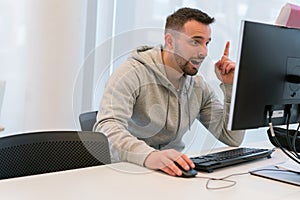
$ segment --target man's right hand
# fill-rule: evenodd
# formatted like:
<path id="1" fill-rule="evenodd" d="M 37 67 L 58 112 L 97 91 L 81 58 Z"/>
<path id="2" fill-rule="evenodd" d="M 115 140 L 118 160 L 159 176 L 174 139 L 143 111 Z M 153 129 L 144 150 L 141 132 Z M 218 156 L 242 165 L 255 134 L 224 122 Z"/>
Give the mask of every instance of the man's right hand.
<path id="1" fill-rule="evenodd" d="M 153 152 L 149 154 L 144 163 L 144 166 L 150 169 L 161 170 L 170 175 L 175 176 L 181 176 L 182 174 L 181 170 L 176 166 L 174 162 L 176 162 L 180 165 L 181 165 L 183 169 L 188 170 L 195 167 L 195 166 L 192 160 L 191 160 L 185 155 L 173 149 L 169 149 L 167 150 L 157 151 L 153 151 Z"/>

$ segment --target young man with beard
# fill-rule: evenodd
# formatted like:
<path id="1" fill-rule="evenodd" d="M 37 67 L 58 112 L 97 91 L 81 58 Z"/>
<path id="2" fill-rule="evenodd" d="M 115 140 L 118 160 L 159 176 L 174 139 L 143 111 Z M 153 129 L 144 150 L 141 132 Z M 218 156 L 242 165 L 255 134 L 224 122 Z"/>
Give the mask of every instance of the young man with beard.
<path id="1" fill-rule="evenodd" d="M 110 143 L 111 153 L 113 161 L 125 161 L 135 163 L 151 169 L 160 170 L 172 176 L 181 175 L 181 171 L 174 162 L 178 163 L 183 168 L 187 170 L 194 167 L 193 163 L 187 156 L 180 152 L 185 147 L 182 138 L 191 126 L 195 119 L 199 120 L 217 139 L 230 146 L 239 146 L 244 138 L 244 131 L 230 131 L 226 130 L 235 65 L 228 57 L 229 43 L 225 46 L 224 54 L 215 65 L 215 71 L 218 79 L 222 81 L 221 87 L 224 93 L 224 104 L 220 102 L 214 92 L 201 76 L 196 74 L 208 51 L 207 47 L 211 40 L 211 31 L 210 24 L 214 22 L 214 18 L 197 9 L 189 8 L 181 8 L 167 18 L 165 29 L 164 44 L 155 47 L 143 46 L 134 50 L 125 63 L 115 70 L 106 85 L 105 90 L 98 114 L 95 130 L 106 134 Z"/>

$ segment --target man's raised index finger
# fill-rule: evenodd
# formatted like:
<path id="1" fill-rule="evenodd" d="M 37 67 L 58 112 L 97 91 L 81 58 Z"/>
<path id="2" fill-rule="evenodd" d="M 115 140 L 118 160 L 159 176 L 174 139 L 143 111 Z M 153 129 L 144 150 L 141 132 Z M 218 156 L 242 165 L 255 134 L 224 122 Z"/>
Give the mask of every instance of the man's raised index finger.
<path id="1" fill-rule="evenodd" d="M 229 53 L 230 43 L 231 42 L 227 41 L 224 51 L 224 55 L 223 53 L 224 56 L 229 56 Z"/>

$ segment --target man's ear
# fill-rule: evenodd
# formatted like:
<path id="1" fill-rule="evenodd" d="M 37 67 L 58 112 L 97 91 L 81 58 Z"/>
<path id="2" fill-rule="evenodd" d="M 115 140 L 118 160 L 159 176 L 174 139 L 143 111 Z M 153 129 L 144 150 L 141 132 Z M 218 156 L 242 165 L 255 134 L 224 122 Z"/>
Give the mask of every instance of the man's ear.
<path id="1" fill-rule="evenodd" d="M 166 33 L 164 39 L 165 37 L 165 45 L 167 49 L 172 50 L 174 49 L 174 38 L 172 34 L 170 33 Z"/>

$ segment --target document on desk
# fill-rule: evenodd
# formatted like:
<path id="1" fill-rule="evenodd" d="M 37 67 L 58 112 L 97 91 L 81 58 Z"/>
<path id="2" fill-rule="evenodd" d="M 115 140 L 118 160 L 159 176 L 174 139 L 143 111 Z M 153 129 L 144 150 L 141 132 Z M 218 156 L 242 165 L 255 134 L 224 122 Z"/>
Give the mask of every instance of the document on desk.
<path id="1" fill-rule="evenodd" d="M 295 168 L 293 164 L 292 167 L 288 164 L 284 165 L 284 163 L 276 164 L 277 165 L 268 166 L 252 170 L 250 170 L 250 174 L 253 175 L 277 181 L 294 185 L 299 186 L 300 186 L 300 177 L 299 166 Z M 279 165 L 282 167 L 282 168 L 279 168 Z M 283 168 L 284 166 L 285 168 L 284 170 Z M 286 169 L 287 167 L 288 169 L 288 170 Z M 294 170 L 296 171 L 291 171 Z"/>

